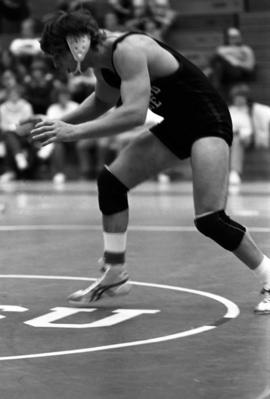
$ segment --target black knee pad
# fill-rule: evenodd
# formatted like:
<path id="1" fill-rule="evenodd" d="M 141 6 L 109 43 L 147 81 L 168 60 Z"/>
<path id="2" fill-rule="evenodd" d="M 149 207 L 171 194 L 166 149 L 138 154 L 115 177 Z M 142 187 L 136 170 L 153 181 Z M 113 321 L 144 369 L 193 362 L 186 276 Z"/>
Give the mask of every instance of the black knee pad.
<path id="1" fill-rule="evenodd" d="M 230 251 L 236 250 L 239 246 L 246 232 L 246 228 L 229 218 L 224 211 L 225 210 L 220 210 L 195 219 L 195 224 L 198 230 L 203 234 L 215 241 L 224 248 Z"/>
<path id="2" fill-rule="evenodd" d="M 97 181 L 98 187 L 98 191 L 99 207 L 101 211 L 104 215 L 111 215 L 128 209 L 128 200 L 127 196 L 128 188 L 113 175 L 108 169 L 104 167 L 99 176 Z"/>

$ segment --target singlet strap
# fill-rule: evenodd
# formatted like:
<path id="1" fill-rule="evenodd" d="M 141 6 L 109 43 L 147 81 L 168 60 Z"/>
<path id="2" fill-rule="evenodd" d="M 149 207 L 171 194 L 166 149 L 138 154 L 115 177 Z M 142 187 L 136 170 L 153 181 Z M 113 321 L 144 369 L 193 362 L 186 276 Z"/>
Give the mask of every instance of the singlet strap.
<path id="1" fill-rule="evenodd" d="M 151 38 L 166 50 L 170 52 L 179 62 L 179 70 L 174 73 L 171 77 L 173 77 L 182 69 L 181 66 L 181 61 L 179 53 L 166 44 L 148 34 L 148 33 L 141 31 L 137 30 L 133 30 L 125 33 L 121 35 L 114 41 L 112 45 L 111 62 L 113 68 L 113 72 L 108 69 L 102 69 L 102 74 L 106 81 L 114 87 L 119 87 L 120 83 L 121 83 L 121 79 L 115 67 L 113 58 L 115 49 L 116 49 L 117 45 L 121 42 L 127 37 L 134 34 L 138 34 L 147 36 Z"/>

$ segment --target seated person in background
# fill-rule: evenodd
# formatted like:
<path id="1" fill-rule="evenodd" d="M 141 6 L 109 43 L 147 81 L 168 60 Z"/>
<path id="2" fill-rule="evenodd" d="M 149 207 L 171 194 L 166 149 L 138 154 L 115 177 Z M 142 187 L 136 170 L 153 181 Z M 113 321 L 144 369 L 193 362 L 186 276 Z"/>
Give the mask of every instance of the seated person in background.
<path id="1" fill-rule="evenodd" d="M 150 14 L 152 18 L 160 28 L 159 29 L 161 32 L 161 37 L 166 33 L 167 29 L 169 29 L 175 19 L 175 18 L 177 14 L 172 8 L 169 0 L 148 0 L 148 6 L 150 10 Z"/>
<path id="2" fill-rule="evenodd" d="M 149 110 L 148 110 L 145 124 L 125 133 L 118 135 L 109 137 L 105 137 L 97 139 L 84 139 L 77 142 L 77 148 L 80 170 L 83 179 L 96 178 L 102 170 L 105 164 L 112 162 L 123 148 L 130 143 L 131 140 L 145 132 L 145 129 L 149 129 L 153 126 L 161 122 L 163 118 Z M 168 179 L 167 175 L 163 173 L 158 176 L 158 179 L 166 177 L 166 181 Z M 107 112 L 113 112 L 111 110 Z"/>
<path id="3" fill-rule="evenodd" d="M 150 34 L 154 37 L 161 40 L 171 26 L 175 18 L 176 13 L 171 7 L 169 0 L 147 0 L 149 1 L 134 0 L 133 8 L 133 12 L 132 14 L 133 18 L 126 22 L 125 27 L 129 30 L 140 30 Z"/>
<path id="4" fill-rule="evenodd" d="M 245 84 L 240 84 L 231 89 L 230 94 L 231 102 L 229 109 L 232 119 L 234 135 L 231 152 L 231 170 L 229 179 L 231 184 L 239 184 L 241 181 L 241 176 L 243 169 L 245 153 L 246 149 L 253 145 L 256 148 L 270 148 L 270 107 L 267 105 L 255 102 L 252 99 L 249 87 Z"/>
<path id="5" fill-rule="evenodd" d="M 99 14 L 98 9 L 99 11 L 99 6 L 96 4 L 100 1 L 96 0 L 72 0 L 68 2 L 68 10 L 66 11 L 83 11 L 88 12 L 92 15 L 97 19 L 99 18 Z"/>
<path id="6" fill-rule="evenodd" d="M 73 151 L 77 147 L 72 143 L 55 143 L 41 148 L 38 153 L 38 157 L 43 160 L 50 159 L 53 173 L 53 182 L 57 184 L 64 183 L 66 179 L 65 170 L 67 162 L 66 156 L 69 151 Z M 48 118 L 53 119 L 58 119 L 65 115 L 74 110 L 78 107 L 78 103 L 71 100 L 71 96 L 69 91 L 66 86 L 61 86 L 55 90 L 54 96 L 56 101 L 48 107 L 47 114 Z"/>
<path id="7" fill-rule="evenodd" d="M 101 25 L 105 30 L 116 31 L 124 31 L 125 29 L 125 24 L 124 26 L 121 22 L 120 24 L 117 14 L 112 11 L 113 10 L 108 10 L 103 16 L 101 23 Z"/>
<path id="8" fill-rule="evenodd" d="M 8 94 L 10 89 L 17 85 L 17 80 L 15 75 L 13 71 L 9 69 L 8 69 L 4 71 L 0 79 L 0 103 L 1 103 L 7 100 Z"/>
<path id="9" fill-rule="evenodd" d="M 237 184 L 241 183 L 241 177 L 243 170 L 245 152 L 247 147 L 251 145 L 252 140 L 253 130 L 251 114 L 251 106 L 249 102 L 249 88 L 245 85 L 240 86 L 236 86 L 232 89 L 230 93 L 231 102 L 229 109 L 231 115 L 233 127 L 233 133 L 234 133 L 232 146 L 231 149 L 231 169 L 229 179 L 230 184 Z"/>
<path id="10" fill-rule="evenodd" d="M 54 82 L 52 76 L 48 71 L 47 65 L 44 59 L 40 58 L 41 59 L 35 58 L 31 65 L 30 74 L 26 77 L 24 82 L 25 92 L 25 97 L 31 104 L 33 108 L 35 114 L 46 114 L 48 108 L 51 103 L 51 94 L 54 87 Z"/>
<path id="11" fill-rule="evenodd" d="M 135 19 L 127 23 L 127 28 L 131 30 L 139 30 L 149 34 L 154 37 L 160 40 L 162 39 L 162 27 L 161 23 L 156 20 L 152 17 L 144 17 L 146 18 L 141 18 L 137 20 Z"/>
<path id="12" fill-rule="evenodd" d="M 6 147 L 5 172 L 1 177 L 1 182 L 6 182 L 14 179 L 17 177 L 26 177 L 29 170 L 31 168 L 35 150 L 32 141 L 26 136 L 21 136 L 17 131 L 17 126 L 21 120 L 27 116 L 29 117 L 33 114 L 32 105 L 22 98 L 22 88 L 18 86 L 15 86 L 9 89 L 7 100 L 0 105 L 0 126 L 3 136 L 4 143 Z"/>
<path id="13" fill-rule="evenodd" d="M 133 10 L 133 1 L 135 0 L 108 0 L 108 3 L 110 7 L 110 11 L 114 13 L 119 23 L 119 24 L 124 25 L 128 20 L 132 18 Z"/>
<path id="14" fill-rule="evenodd" d="M 215 87 L 226 97 L 231 87 L 236 84 L 241 83 L 246 83 L 254 78 L 255 70 L 255 56 L 252 48 L 249 46 L 243 43 L 241 33 L 237 28 L 231 27 L 226 31 L 225 44 L 218 47 L 210 62 L 212 72 L 210 78 Z"/>
<path id="15" fill-rule="evenodd" d="M 34 57 L 42 53 L 41 52 L 39 41 L 38 32 L 40 23 L 36 20 L 32 18 L 28 18 L 23 20 L 21 24 L 21 31 L 19 37 L 13 40 L 10 45 L 10 51 L 17 59 L 28 67 L 29 67 Z"/>
<path id="16" fill-rule="evenodd" d="M 0 44 L 0 74 L 4 73 L 7 70 L 14 70 L 15 66 L 16 68 L 17 61 L 8 48 L 2 48 Z"/>
<path id="17" fill-rule="evenodd" d="M 131 8 L 132 11 L 130 15 L 130 18 L 127 19 L 125 23 L 125 29 L 128 30 L 139 29 L 137 25 L 140 25 L 144 19 L 149 17 L 149 10 L 147 2 L 144 0 L 133 0 L 132 9 Z"/>
<path id="18" fill-rule="evenodd" d="M 114 137 L 110 138 L 104 137 L 106 138 L 94 139 L 83 139 L 76 142 L 77 153 L 79 166 L 79 171 L 80 175 L 83 180 L 89 180 L 96 179 L 103 167 L 104 163 L 110 162 L 115 156 L 116 152 L 115 145 L 115 141 Z"/>

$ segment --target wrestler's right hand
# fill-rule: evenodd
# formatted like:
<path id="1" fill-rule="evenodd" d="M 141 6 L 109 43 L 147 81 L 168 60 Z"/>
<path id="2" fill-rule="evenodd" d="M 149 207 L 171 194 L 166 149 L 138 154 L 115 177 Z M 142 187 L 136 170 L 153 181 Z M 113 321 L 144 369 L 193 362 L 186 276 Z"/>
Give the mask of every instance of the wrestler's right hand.
<path id="1" fill-rule="evenodd" d="M 30 135 L 31 130 L 35 127 L 36 124 L 44 120 L 46 117 L 45 115 L 37 114 L 38 115 L 33 115 L 27 118 L 21 120 L 17 126 L 16 125 L 16 130 L 17 134 L 22 136 L 26 136 Z"/>

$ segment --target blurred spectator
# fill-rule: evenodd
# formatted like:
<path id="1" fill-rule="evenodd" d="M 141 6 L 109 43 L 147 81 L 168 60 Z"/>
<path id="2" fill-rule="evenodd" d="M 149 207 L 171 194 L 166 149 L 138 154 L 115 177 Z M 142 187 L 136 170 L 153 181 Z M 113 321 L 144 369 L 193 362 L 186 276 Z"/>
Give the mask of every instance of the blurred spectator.
<path id="1" fill-rule="evenodd" d="M 85 139 L 81 140 L 76 143 L 79 166 L 79 170 L 81 178 L 85 180 L 96 179 L 99 174 L 103 168 L 104 164 L 109 163 L 113 160 L 117 152 L 117 150 L 114 145 L 115 143 L 115 137 L 111 138 L 104 137 L 106 138 L 94 139 Z"/>
<path id="2" fill-rule="evenodd" d="M 270 135 L 269 131 L 270 121 L 270 106 L 263 104 L 254 102 L 252 105 L 251 111 L 252 119 L 254 130 L 254 144 L 256 148 L 270 148 Z"/>
<path id="3" fill-rule="evenodd" d="M 31 116 L 33 112 L 31 104 L 22 98 L 22 88 L 17 85 L 12 87 L 8 90 L 8 95 L 7 99 L 0 107 L 0 125 L 6 149 L 5 172 L 1 177 L 1 182 L 6 182 L 14 179 L 17 177 L 25 177 L 27 172 L 31 168 L 35 150 L 31 140 L 26 136 L 19 135 L 17 131 L 17 126 L 20 120 Z"/>
<path id="4" fill-rule="evenodd" d="M 65 172 L 68 159 L 67 155 L 75 151 L 76 147 L 73 143 L 56 143 L 54 144 L 50 144 L 46 146 L 41 148 L 38 153 L 38 157 L 43 160 L 50 160 L 53 174 L 53 182 L 57 184 L 61 184 L 65 182 L 66 178 L 66 172 Z M 63 86 L 58 88 L 55 92 L 55 103 L 49 106 L 47 113 L 47 117 L 50 119 L 58 119 L 77 108 L 78 103 L 71 101 L 70 93 L 67 87 Z"/>
<path id="5" fill-rule="evenodd" d="M 30 65 L 32 61 L 34 56 L 41 54 L 41 51 L 39 41 L 39 37 L 38 33 L 39 33 L 41 27 L 39 21 L 32 18 L 28 18 L 21 23 L 21 27 L 20 36 L 12 41 L 10 45 L 10 52 L 25 65 L 28 66 Z"/>
<path id="6" fill-rule="evenodd" d="M 146 19 L 144 23 L 144 26 L 142 26 L 142 30 L 147 33 L 156 38 L 156 39 L 163 40 L 163 27 L 161 23 L 157 20 L 153 18 L 150 17 Z"/>
<path id="7" fill-rule="evenodd" d="M 161 36 L 163 36 L 172 24 L 176 16 L 176 13 L 171 7 L 169 0 L 148 0 L 148 5 L 152 19 L 158 24 L 160 32 L 161 32 Z"/>
<path id="8" fill-rule="evenodd" d="M 154 19 L 150 17 L 144 17 L 146 18 L 141 18 L 132 20 L 129 22 L 127 24 L 128 29 L 133 30 L 139 30 L 149 34 L 157 39 L 158 39 L 162 40 L 162 36 L 163 34 L 162 30 L 162 26 L 159 22 Z"/>
<path id="9" fill-rule="evenodd" d="M 13 71 L 16 66 L 16 62 L 15 58 L 12 54 L 9 49 L 2 49 L 4 50 L 0 51 L 0 73 L 4 73 L 3 72 L 8 69 Z"/>
<path id="10" fill-rule="evenodd" d="M 134 0 L 108 0 L 108 2 L 111 8 L 111 10 L 114 14 L 115 15 L 119 25 L 125 25 L 128 20 L 132 18 L 133 18 L 133 6 Z"/>
<path id="11" fill-rule="evenodd" d="M 247 86 L 243 85 L 244 86 L 236 86 L 230 91 L 231 105 L 229 105 L 229 110 L 231 115 L 233 126 L 233 131 L 234 135 L 231 150 L 231 169 L 229 179 L 230 184 L 239 184 L 241 181 L 241 177 L 243 170 L 245 152 L 248 146 L 250 146 L 252 141 L 253 130 L 251 114 L 251 106 L 249 102 L 249 90 Z"/>
<path id="12" fill-rule="evenodd" d="M 99 139 L 85 139 L 77 142 L 77 147 L 78 157 L 81 175 L 82 179 L 95 179 L 99 174 L 105 164 L 110 164 L 115 158 L 121 149 L 125 146 L 129 144 L 131 140 L 138 136 L 154 125 L 161 122 L 163 118 L 149 110 L 148 111 L 146 121 L 144 125 L 130 131 L 111 137 L 107 137 Z M 107 112 L 113 111 L 111 110 Z"/>
<path id="13" fill-rule="evenodd" d="M 74 76 L 75 75 L 70 74 L 68 80 L 68 87 L 71 94 L 73 100 L 76 102 L 80 103 L 88 96 L 94 91 L 96 80 L 95 76 L 92 69 L 88 68 L 83 74 Z"/>
<path id="14" fill-rule="evenodd" d="M 97 1 L 99 0 L 57 0 L 56 3 L 56 10 L 65 11 L 63 12 L 79 10 L 83 9 L 91 13 L 98 22 L 99 18 L 97 10 Z"/>
<path id="15" fill-rule="evenodd" d="M 7 100 L 9 90 L 18 84 L 17 83 L 16 77 L 13 71 L 9 69 L 8 69 L 2 74 L 0 84 L 0 103 L 1 103 Z"/>
<path id="16" fill-rule="evenodd" d="M 115 32 L 116 31 L 122 31 L 125 29 L 125 25 L 119 22 L 118 16 L 112 11 L 108 11 L 104 14 L 103 19 L 101 25 L 104 29 Z"/>
<path id="17" fill-rule="evenodd" d="M 231 87 L 236 84 L 241 83 L 246 83 L 255 78 L 255 56 L 252 48 L 244 43 L 243 44 L 241 32 L 237 29 L 231 26 L 226 32 L 224 45 L 219 46 L 216 51 L 210 62 L 211 71 L 210 78 L 214 85 L 224 96 L 226 98 Z"/>
<path id="18" fill-rule="evenodd" d="M 28 75 L 25 79 L 24 85 L 25 89 L 25 97 L 31 104 L 33 108 L 35 114 L 46 114 L 48 108 L 51 103 L 51 94 L 54 87 L 54 82 L 51 74 L 48 73 L 47 65 L 45 61 L 41 58 L 39 59 L 35 59 L 31 65 L 30 75 Z"/>
<path id="19" fill-rule="evenodd" d="M 232 119 L 234 136 L 231 151 L 231 163 L 230 184 L 237 184 L 241 183 L 241 177 L 243 170 L 246 149 L 252 146 L 256 148 L 269 148 L 270 144 L 270 108 L 269 106 L 252 101 L 249 87 L 245 84 L 240 84 L 231 89 L 230 93 L 231 103 L 229 109 Z"/>
<path id="20" fill-rule="evenodd" d="M 25 65 L 15 56 L 13 55 L 9 49 L 4 49 L 0 54 L 0 73 L 4 74 L 7 71 L 12 71 L 12 72 L 16 77 L 16 81 L 17 79 L 18 83 L 23 84 L 25 77 L 27 74 L 27 69 Z"/>
<path id="21" fill-rule="evenodd" d="M 69 9 L 70 11 L 81 10 L 85 10 L 86 12 L 90 12 L 97 21 L 100 22 L 98 13 L 97 8 L 97 1 L 99 0 L 72 0 L 69 4 Z"/>
<path id="22" fill-rule="evenodd" d="M 125 21 L 125 28 L 128 30 L 139 29 L 139 25 L 147 18 L 149 17 L 149 12 L 147 4 L 148 3 L 144 0 L 133 0 L 131 17 Z"/>
<path id="23" fill-rule="evenodd" d="M 172 24 L 176 14 L 171 8 L 170 4 L 168 0 L 150 0 L 146 1 L 138 0 L 134 0 L 133 7 L 132 18 L 126 22 L 125 27 L 130 30 L 137 29 L 148 33 L 154 37 L 162 40 L 164 35 Z"/>

